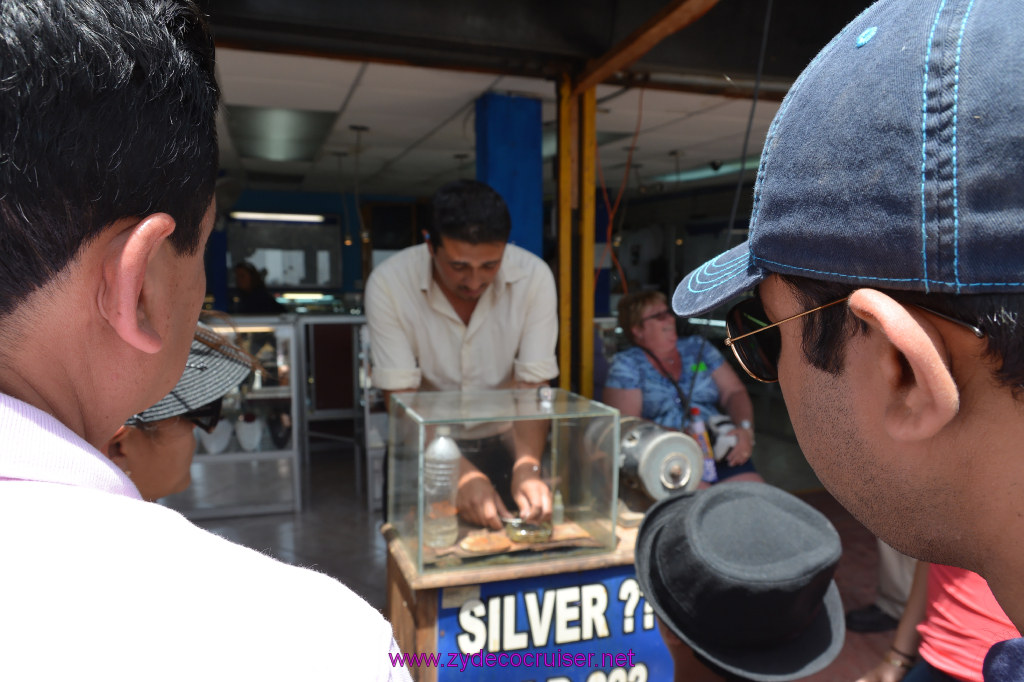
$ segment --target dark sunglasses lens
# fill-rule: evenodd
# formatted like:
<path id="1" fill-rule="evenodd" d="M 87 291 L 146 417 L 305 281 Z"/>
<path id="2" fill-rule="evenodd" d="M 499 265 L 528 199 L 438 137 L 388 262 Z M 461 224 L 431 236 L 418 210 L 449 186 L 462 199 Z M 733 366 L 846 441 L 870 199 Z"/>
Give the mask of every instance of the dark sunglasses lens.
<path id="1" fill-rule="evenodd" d="M 777 365 L 781 350 L 781 337 L 777 328 L 772 328 L 735 342 L 733 346 L 747 370 L 763 381 L 774 381 L 778 379 Z M 743 301 L 732 308 L 727 316 L 726 322 L 729 335 L 734 338 L 759 331 L 771 324 L 758 298 L 754 297 Z"/>
<path id="2" fill-rule="evenodd" d="M 216 426 L 220 418 L 222 403 L 222 399 L 218 399 L 184 415 L 197 426 L 208 432 L 212 431 Z"/>

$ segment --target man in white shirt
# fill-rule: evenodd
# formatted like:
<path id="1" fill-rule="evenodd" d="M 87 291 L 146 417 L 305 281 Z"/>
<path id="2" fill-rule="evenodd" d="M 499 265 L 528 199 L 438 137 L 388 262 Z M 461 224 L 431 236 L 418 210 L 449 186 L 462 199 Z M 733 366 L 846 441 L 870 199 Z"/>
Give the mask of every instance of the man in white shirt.
<path id="1" fill-rule="evenodd" d="M 266 680 L 297 679 L 409 680 L 407 670 L 393 663 L 398 654 L 389 624 L 363 600 L 328 576 L 284 564 L 201 530 L 174 511 L 144 501 L 130 479 L 101 452 L 125 419 L 155 404 L 180 379 L 205 291 L 203 247 L 214 225 L 213 191 L 217 173 L 216 111 L 218 103 L 213 44 L 199 8 L 185 0 L 12 0 L 0 4 L 0 279 L 0 379 L 0 603 L 0 678 L 22 680 L 92 679 L 121 680 L 155 679 Z"/>
<path id="2" fill-rule="evenodd" d="M 365 301 L 374 364 L 373 382 L 387 393 L 420 390 L 481 390 L 546 386 L 558 373 L 555 351 L 557 336 L 556 297 L 553 276 L 544 261 L 527 251 L 507 243 L 511 225 L 507 206 L 495 190 L 478 181 L 460 180 L 441 187 L 433 197 L 433 220 L 426 243 L 405 249 L 376 268 L 367 283 Z M 468 521 L 500 529 L 500 517 L 509 516 L 508 506 L 514 504 L 525 519 L 538 519 L 550 516 L 550 491 L 539 475 L 544 436 L 535 425 L 530 434 L 517 426 L 513 438 L 494 437 L 460 445 L 464 456 L 460 470 L 459 511 Z"/>

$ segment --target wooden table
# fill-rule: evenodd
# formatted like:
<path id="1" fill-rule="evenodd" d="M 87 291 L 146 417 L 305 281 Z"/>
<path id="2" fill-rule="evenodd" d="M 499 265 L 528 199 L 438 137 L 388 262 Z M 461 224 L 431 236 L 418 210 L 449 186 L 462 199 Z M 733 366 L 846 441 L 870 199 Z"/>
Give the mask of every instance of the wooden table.
<path id="1" fill-rule="evenodd" d="M 559 558 L 546 557 L 535 562 L 442 571 L 420 574 L 396 530 L 388 523 L 381 528 L 388 545 L 387 576 L 387 616 L 393 626 L 398 644 L 404 653 L 438 653 L 447 656 L 451 651 L 439 651 L 439 609 L 450 609 L 480 593 L 481 587 L 493 583 L 505 583 L 509 592 L 517 593 L 516 585 L 530 585 L 529 591 L 535 592 L 538 578 L 558 576 L 588 580 L 586 576 L 603 575 L 601 569 L 628 567 L 613 585 L 605 603 L 606 610 L 589 621 L 606 625 L 604 637 L 592 636 L 591 648 L 598 642 L 614 654 L 632 650 L 645 649 L 644 675 L 622 675 L 621 680 L 647 680 L 646 671 L 653 666 L 671 673 L 671 661 L 661 642 L 649 607 L 636 611 L 644 603 L 632 571 L 636 528 L 618 528 L 618 542 L 614 551 Z M 529 627 L 516 626 L 515 614 L 500 627 L 514 631 L 487 635 L 488 651 L 543 651 L 543 647 L 528 649 L 522 646 L 531 631 Z M 428 666 L 409 666 L 413 677 L 421 682 L 434 682 L 439 679 L 472 680 L 474 670 L 459 670 Z M 517 678 L 511 668 L 493 667 L 486 671 L 486 679 L 494 681 L 508 679 L 538 679 L 536 671 L 522 670 Z M 570 608 L 582 625 L 562 628 L 561 632 L 586 630 L 586 607 L 578 604 Z M 616 680 L 620 678 L 594 669 L 578 679 L 560 675 L 548 679 Z M 488 609 L 506 607 L 523 598 L 521 594 L 504 596 L 509 602 L 488 605 Z M 545 603 L 548 627 L 560 618 L 552 614 L 554 607 Z M 521 644 L 508 649 L 497 641 L 503 642 L 515 637 Z M 616 608 L 622 603 L 624 616 L 617 618 Z M 616 631 L 616 624 L 628 620 L 624 630 Z M 571 651 L 572 646 L 562 645 L 557 651 Z M 560 644 L 553 628 L 550 636 Z M 544 591 L 549 581 L 542 580 Z"/>

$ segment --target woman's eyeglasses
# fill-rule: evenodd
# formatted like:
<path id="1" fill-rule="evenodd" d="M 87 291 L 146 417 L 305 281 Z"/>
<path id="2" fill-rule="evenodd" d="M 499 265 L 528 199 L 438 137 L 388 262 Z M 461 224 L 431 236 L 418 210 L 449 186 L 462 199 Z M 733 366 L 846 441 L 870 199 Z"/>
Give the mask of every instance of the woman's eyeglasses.
<path id="1" fill-rule="evenodd" d="M 212 432 L 220 420 L 223 399 L 219 398 L 201 407 L 181 415 L 183 418 L 187 419 L 200 428 L 208 432 Z"/>
<path id="2" fill-rule="evenodd" d="M 646 316 L 641 318 L 640 323 L 642 324 L 649 320 L 664 321 L 675 317 L 674 313 L 670 310 L 666 309 Z"/>
<path id="3" fill-rule="evenodd" d="M 727 338 L 724 343 L 730 347 L 742 367 L 752 378 L 765 383 L 778 382 L 778 363 L 781 351 L 781 335 L 777 327 L 790 321 L 847 301 L 849 296 L 797 314 L 774 323 L 770 322 L 759 297 L 755 296 L 737 303 L 726 315 Z M 968 329 L 978 338 L 984 338 L 984 332 L 974 325 L 922 306 L 914 306 Z"/>

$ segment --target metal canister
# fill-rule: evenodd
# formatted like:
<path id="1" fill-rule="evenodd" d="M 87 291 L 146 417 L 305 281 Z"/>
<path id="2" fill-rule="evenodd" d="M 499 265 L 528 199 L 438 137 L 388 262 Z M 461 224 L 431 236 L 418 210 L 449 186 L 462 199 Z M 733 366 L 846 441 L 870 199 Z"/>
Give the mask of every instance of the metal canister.
<path id="1" fill-rule="evenodd" d="M 655 501 L 673 494 L 695 490 L 700 483 L 703 464 L 703 454 L 697 442 L 689 436 L 680 432 L 667 429 L 647 420 L 625 417 L 620 421 L 620 480 L 622 484 L 639 489 Z"/>

